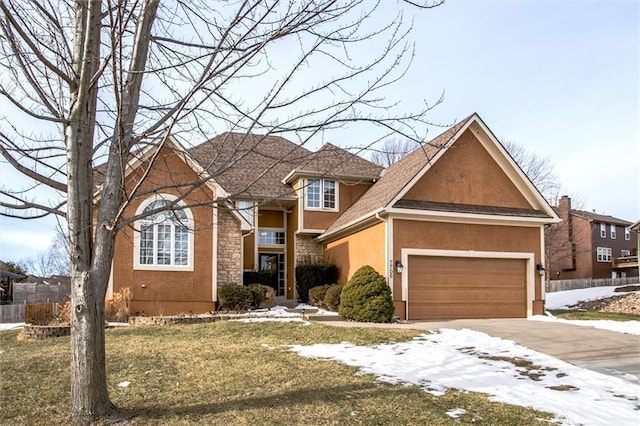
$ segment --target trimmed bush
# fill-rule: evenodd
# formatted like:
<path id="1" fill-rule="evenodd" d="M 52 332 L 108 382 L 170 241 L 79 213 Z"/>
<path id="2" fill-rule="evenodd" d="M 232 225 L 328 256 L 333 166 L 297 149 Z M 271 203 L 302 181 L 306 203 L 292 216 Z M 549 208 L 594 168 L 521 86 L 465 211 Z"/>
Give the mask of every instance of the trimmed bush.
<path id="1" fill-rule="evenodd" d="M 340 285 L 336 284 L 331 286 L 326 292 L 324 297 L 324 301 L 325 307 L 329 310 L 337 313 L 340 305 L 341 293 L 344 285 Z"/>
<path id="2" fill-rule="evenodd" d="M 337 265 L 323 261 L 311 262 L 310 260 L 309 263 L 302 263 L 297 265 L 295 269 L 295 279 L 297 292 L 301 303 L 309 303 L 309 290 L 314 287 L 336 283 L 338 279 L 338 269 Z"/>
<path id="3" fill-rule="evenodd" d="M 252 296 L 252 300 L 251 307 L 255 309 L 255 308 L 259 308 L 262 303 L 267 299 L 267 289 L 263 285 L 258 283 L 254 283 L 247 286 Z"/>
<path id="4" fill-rule="evenodd" d="M 218 291 L 219 308 L 225 310 L 231 310 L 240 311 L 247 310 L 253 302 L 253 296 L 248 287 L 234 284 L 231 284 L 221 287 Z"/>
<path id="5" fill-rule="evenodd" d="M 332 285 L 323 285 L 314 287 L 309 290 L 309 304 L 320 307 L 325 307 L 325 303 L 324 301 L 326 292 Z"/>
<path id="6" fill-rule="evenodd" d="M 277 273 L 273 271 L 243 271 L 243 284 L 247 285 L 255 283 L 264 285 L 272 287 L 275 291 L 277 288 Z"/>
<path id="7" fill-rule="evenodd" d="M 370 266 L 366 265 L 357 270 L 349 281 L 342 290 L 339 311 L 341 315 L 348 319 L 361 322 L 373 322 L 377 323 L 390 322 L 394 312 L 393 304 L 390 289 L 386 282 L 385 278 L 377 272 Z"/>

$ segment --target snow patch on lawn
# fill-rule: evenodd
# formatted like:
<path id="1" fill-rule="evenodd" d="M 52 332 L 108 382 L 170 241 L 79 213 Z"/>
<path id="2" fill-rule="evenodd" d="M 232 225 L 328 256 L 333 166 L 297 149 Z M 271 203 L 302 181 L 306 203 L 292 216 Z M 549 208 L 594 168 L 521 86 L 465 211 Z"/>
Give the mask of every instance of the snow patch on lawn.
<path id="1" fill-rule="evenodd" d="M 291 350 L 305 357 L 337 361 L 352 366 L 359 367 L 362 374 L 373 374 L 381 381 L 394 384 L 408 384 L 422 387 L 425 391 L 440 396 L 449 389 L 488 393 L 491 400 L 529 407 L 553 413 L 557 419 L 565 424 L 601 425 L 606 424 L 638 424 L 638 412 L 636 407 L 640 398 L 640 386 L 621 379 L 574 366 L 545 354 L 534 351 L 510 341 L 467 329 L 459 330 L 441 329 L 440 333 L 420 335 L 412 341 L 371 346 L 358 346 L 345 342 L 338 344 L 293 345 Z"/>

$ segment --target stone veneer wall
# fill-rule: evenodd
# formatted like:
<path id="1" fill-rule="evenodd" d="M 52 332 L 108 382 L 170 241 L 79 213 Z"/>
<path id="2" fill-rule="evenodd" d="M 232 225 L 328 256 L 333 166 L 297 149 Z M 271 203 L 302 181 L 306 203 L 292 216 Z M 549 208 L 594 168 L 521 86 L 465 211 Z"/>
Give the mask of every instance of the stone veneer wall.
<path id="1" fill-rule="evenodd" d="M 29 341 L 42 340 L 56 337 L 69 336 L 71 327 L 67 325 L 42 326 L 29 324 L 26 324 L 22 331 L 22 335 L 25 340 Z"/>
<path id="2" fill-rule="evenodd" d="M 295 259 L 296 265 L 301 259 L 308 258 L 315 259 L 322 258 L 323 254 L 322 245 L 315 242 L 311 236 L 296 235 L 295 244 Z"/>
<path id="3" fill-rule="evenodd" d="M 240 224 L 226 208 L 218 208 L 218 235 L 217 260 L 218 264 L 217 279 L 218 288 L 228 284 L 242 284 L 241 239 L 242 238 Z"/>

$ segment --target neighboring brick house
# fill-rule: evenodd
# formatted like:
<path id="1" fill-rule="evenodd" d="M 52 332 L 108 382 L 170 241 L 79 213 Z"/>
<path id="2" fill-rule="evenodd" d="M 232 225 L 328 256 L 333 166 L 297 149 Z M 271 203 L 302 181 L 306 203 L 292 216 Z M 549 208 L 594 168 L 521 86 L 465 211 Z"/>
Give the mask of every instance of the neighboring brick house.
<path id="1" fill-rule="evenodd" d="M 340 282 L 345 282 L 358 267 L 369 264 L 388 279 L 397 313 L 401 318 L 524 317 L 543 312 L 544 294 L 543 278 L 545 225 L 559 221 L 556 214 L 478 116 L 474 113 L 386 170 L 329 143 L 314 153 L 281 137 L 225 133 L 187 151 L 171 138 L 160 151 L 148 148 L 127 168 L 126 187 L 139 189 L 128 207 L 125 216 L 156 212 L 118 235 L 108 296 L 126 286 L 133 290 L 132 310 L 153 314 L 209 311 L 215 308 L 218 287 L 241 282 L 244 270 L 272 270 L 278 275 L 277 294 L 286 299 L 297 300 L 293 274 L 296 263 L 308 257 L 328 257 L 340 266 Z M 176 199 L 181 202 L 167 211 L 162 209 Z M 205 182 L 193 190 L 187 190 L 197 181 Z"/>
<path id="2" fill-rule="evenodd" d="M 610 216 L 579 210 L 571 209 L 571 199 L 563 195 L 556 210 L 562 222 L 550 226 L 547 232 L 547 261 L 551 279 L 613 278 L 638 275 L 638 260 L 637 255 L 638 233 L 631 231 L 631 222 Z"/>

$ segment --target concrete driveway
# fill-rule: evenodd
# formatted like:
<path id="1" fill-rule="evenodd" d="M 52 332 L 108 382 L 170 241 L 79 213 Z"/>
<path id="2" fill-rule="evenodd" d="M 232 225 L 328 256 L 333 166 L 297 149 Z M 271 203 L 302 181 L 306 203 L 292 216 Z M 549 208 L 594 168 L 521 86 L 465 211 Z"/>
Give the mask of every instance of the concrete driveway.
<path id="1" fill-rule="evenodd" d="M 427 330 L 437 330 L 442 328 L 459 329 L 465 328 L 482 332 L 492 336 L 514 341 L 528 348 L 550 355 L 578 366 L 625 379 L 640 385 L 640 336 L 631 335 L 556 322 L 531 321 L 524 319 L 500 319 L 462 320 L 416 321 L 406 324 L 373 324 L 342 321 L 323 321 L 326 325 L 349 327 L 376 327 Z M 322 321 L 322 316 L 314 316 L 309 319 Z"/>

